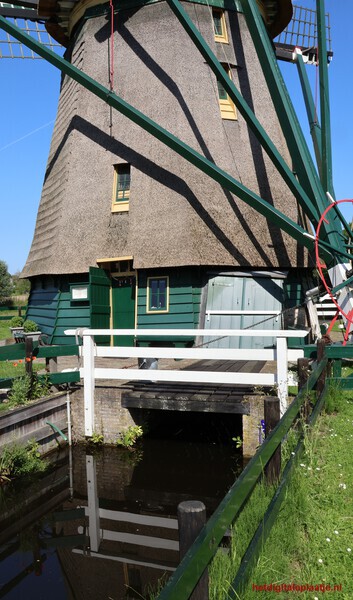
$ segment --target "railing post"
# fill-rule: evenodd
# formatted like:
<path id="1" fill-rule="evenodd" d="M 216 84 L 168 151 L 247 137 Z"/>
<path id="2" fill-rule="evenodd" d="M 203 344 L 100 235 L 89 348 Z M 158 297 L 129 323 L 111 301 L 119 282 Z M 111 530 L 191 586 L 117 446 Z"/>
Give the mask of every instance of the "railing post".
<path id="1" fill-rule="evenodd" d="M 299 358 L 297 362 L 298 376 L 298 392 L 305 386 L 307 381 L 309 377 L 309 359 L 305 358 Z M 303 406 L 302 411 L 304 420 L 307 421 L 309 416 L 310 399 L 307 393 Z"/>
<path id="2" fill-rule="evenodd" d="M 204 504 L 199 501 L 185 501 L 178 504 L 177 513 L 179 528 L 179 537 L 180 559 L 181 561 L 193 543 L 206 522 L 206 509 Z M 209 596 L 208 587 L 208 570 L 206 569 L 202 575 L 189 598 L 189 600 L 208 600 Z"/>
<path id="3" fill-rule="evenodd" d="M 288 364 L 287 343 L 287 339 L 284 337 L 277 337 L 276 341 L 277 343 L 277 383 L 278 395 L 280 403 L 280 414 L 282 417 L 287 408 L 288 386 Z"/>
<path id="4" fill-rule="evenodd" d="M 281 418 L 280 411 L 280 402 L 279 398 L 272 397 L 264 398 L 264 409 L 265 431 L 265 436 L 267 437 L 275 427 Z M 281 465 L 281 445 L 279 445 L 270 459 L 265 468 L 265 476 L 268 484 L 272 484 L 279 480 Z"/>
<path id="5" fill-rule="evenodd" d="M 84 404 L 85 426 L 85 437 L 91 437 L 94 430 L 94 418 L 95 414 L 94 407 L 94 394 L 95 386 L 94 363 L 94 344 L 93 337 L 88 334 L 83 334 L 83 369 L 84 391 Z"/>
<path id="6" fill-rule="evenodd" d="M 30 397 L 32 392 L 33 378 L 33 364 L 32 360 L 33 354 L 33 339 L 30 337 L 25 336 L 25 369 L 26 375 L 28 375 L 30 379 L 30 392 L 29 390 L 30 395 Z"/>
<path id="7" fill-rule="evenodd" d="M 90 548 L 92 552 L 98 552 L 101 539 L 100 528 L 99 497 L 98 496 L 97 485 L 96 462 L 94 457 L 90 455 L 86 455 L 86 462 L 87 486 L 88 512 L 88 521 L 90 544 Z"/>
<path id="8" fill-rule="evenodd" d="M 316 393 L 317 397 L 319 397 L 324 389 L 325 387 L 326 382 L 327 368 L 325 368 L 320 375 L 317 381 L 316 388 Z M 324 340 L 323 339 L 319 339 L 317 343 L 317 363 L 319 364 L 322 359 L 324 358 L 325 354 L 325 347 L 326 345 Z"/>

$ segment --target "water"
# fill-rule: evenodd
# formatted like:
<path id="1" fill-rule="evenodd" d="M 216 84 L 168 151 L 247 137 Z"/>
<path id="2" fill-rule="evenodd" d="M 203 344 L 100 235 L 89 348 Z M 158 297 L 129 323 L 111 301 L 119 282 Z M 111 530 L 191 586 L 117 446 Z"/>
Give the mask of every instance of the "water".
<path id="1" fill-rule="evenodd" d="M 204 501 L 209 517 L 241 471 L 241 458 L 231 445 L 212 442 L 194 442 L 181 439 L 180 423 L 176 422 L 173 436 L 168 429 L 168 440 L 148 438 L 133 452 L 112 448 L 101 450 L 75 447 L 70 457 L 67 449 L 58 457 L 54 469 L 39 481 L 28 483 L 24 486 L 11 485 L 1 489 L 0 568 L 0 598 L 23 600 L 124 600 L 147 597 L 148 586 L 155 586 L 160 578 L 171 574 L 179 562 L 177 521 L 176 516 L 179 502 L 192 499 Z"/>

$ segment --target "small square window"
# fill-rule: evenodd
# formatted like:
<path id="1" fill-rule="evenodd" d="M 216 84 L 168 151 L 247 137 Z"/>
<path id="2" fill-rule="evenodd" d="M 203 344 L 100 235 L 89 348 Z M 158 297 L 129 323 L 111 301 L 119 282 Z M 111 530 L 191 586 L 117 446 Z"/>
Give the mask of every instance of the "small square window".
<path id="1" fill-rule="evenodd" d="M 131 182 L 131 172 L 130 165 L 126 163 L 115 165 L 114 186 L 112 208 L 112 212 L 121 212 L 129 210 L 130 186 Z"/>
<path id="2" fill-rule="evenodd" d="M 219 103 L 221 114 L 222 119 L 237 120 L 236 107 L 231 99 L 220 81 L 217 81 L 218 91 L 218 95 Z M 227 64 L 222 64 L 222 66 L 231 80 L 231 71 Z"/>
<path id="3" fill-rule="evenodd" d="M 224 11 L 220 9 L 213 8 L 212 13 L 214 33 L 215 39 L 217 42 L 228 43 L 228 39 L 227 30 Z"/>
<path id="4" fill-rule="evenodd" d="M 149 277 L 147 281 L 147 313 L 164 312 L 169 312 L 169 277 Z"/>

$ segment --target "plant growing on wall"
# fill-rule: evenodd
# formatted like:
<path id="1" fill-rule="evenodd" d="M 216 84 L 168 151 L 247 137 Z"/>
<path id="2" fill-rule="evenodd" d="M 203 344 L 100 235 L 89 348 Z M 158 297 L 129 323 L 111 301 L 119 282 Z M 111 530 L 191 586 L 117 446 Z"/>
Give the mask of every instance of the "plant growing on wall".
<path id="1" fill-rule="evenodd" d="M 46 396 L 50 390 L 50 384 L 48 379 L 39 380 L 37 375 L 33 375 L 32 383 L 29 375 L 24 375 L 26 376 L 14 379 L 12 388 L 8 395 L 10 407 L 20 406 L 25 404 L 30 401 Z"/>
<path id="2" fill-rule="evenodd" d="M 0 455 L 0 482 L 5 482 L 10 480 L 14 477 L 19 477 L 36 472 L 43 472 L 47 467 L 47 462 L 41 459 L 41 456 L 38 450 L 40 445 L 34 440 L 29 440 L 25 446 L 13 445 L 4 447 Z"/>
<path id="3" fill-rule="evenodd" d="M 143 434 L 143 428 L 138 425 L 134 426 L 130 426 L 125 432 L 120 432 L 116 443 L 118 446 L 122 446 L 126 448 L 131 448 Z"/>

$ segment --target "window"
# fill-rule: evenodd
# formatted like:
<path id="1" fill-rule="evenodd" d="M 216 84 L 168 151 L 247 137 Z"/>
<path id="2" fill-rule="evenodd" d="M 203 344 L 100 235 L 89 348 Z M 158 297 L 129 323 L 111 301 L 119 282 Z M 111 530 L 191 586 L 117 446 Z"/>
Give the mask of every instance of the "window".
<path id="1" fill-rule="evenodd" d="M 114 187 L 112 207 L 112 212 L 121 212 L 129 210 L 130 186 L 131 180 L 130 165 L 126 163 L 115 166 Z"/>
<path id="2" fill-rule="evenodd" d="M 232 120 L 236 120 L 237 118 L 236 108 L 233 102 L 227 93 L 221 82 L 217 81 L 218 89 L 219 107 L 220 105 L 221 117 L 224 119 Z M 222 64 L 222 66 L 226 72 L 231 79 L 231 71 L 228 65 Z"/>
<path id="3" fill-rule="evenodd" d="M 169 312 L 169 277 L 149 277 L 147 281 L 147 312 Z"/>
<path id="4" fill-rule="evenodd" d="M 214 32 L 215 39 L 217 42 L 228 43 L 228 38 L 226 24 L 224 10 L 212 8 L 212 13 Z"/>

